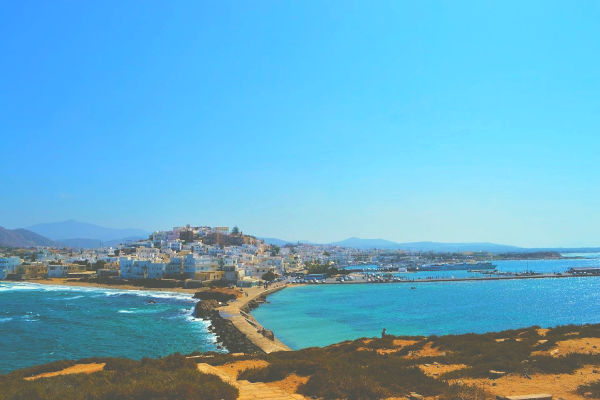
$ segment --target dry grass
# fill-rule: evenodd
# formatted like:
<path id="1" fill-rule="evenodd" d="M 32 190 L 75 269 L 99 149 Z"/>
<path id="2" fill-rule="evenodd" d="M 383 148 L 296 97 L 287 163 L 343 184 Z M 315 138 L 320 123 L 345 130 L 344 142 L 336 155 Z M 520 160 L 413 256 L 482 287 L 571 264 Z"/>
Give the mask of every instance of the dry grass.
<path id="1" fill-rule="evenodd" d="M 438 377 L 446 373 L 463 369 L 468 366 L 464 364 L 440 364 L 436 362 L 432 364 L 422 364 L 418 366 L 426 375 L 433 377 Z"/>
<path id="2" fill-rule="evenodd" d="M 594 382 L 600 379 L 600 375 L 592 373 L 599 367 L 590 366 L 586 366 L 570 374 L 532 374 L 529 379 L 523 375 L 510 374 L 494 380 L 484 378 L 453 380 L 453 384 L 459 382 L 463 384 L 473 385 L 479 387 L 493 395 L 505 396 L 510 395 L 520 395 L 536 393 L 545 393 L 552 394 L 554 398 L 562 398 L 566 400 L 575 399 L 585 399 L 582 395 L 576 393 L 579 386 Z"/>
<path id="3" fill-rule="evenodd" d="M 244 360 L 242 361 L 238 361 L 221 365 L 221 366 L 216 367 L 220 370 L 229 375 L 236 377 L 238 376 L 240 372 L 250 369 L 255 368 L 262 368 L 266 367 L 270 364 L 263 360 Z"/>
<path id="4" fill-rule="evenodd" d="M 499 396 L 547 393 L 562 399 L 583 399 L 585 393 L 600 399 L 600 329 L 600 325 L 566 326 L 549 329 L 536 327 L 492 333 L 421 337 L 385 337 L 343 342 L 323 348 L 313 348 L 260 355 L 232 355 L 212 353 L 197 356 L 193 358 L 178 357 L 139 363 L 131 360 L 108 360 L 103 370 L 100 366 L 104 361 L 97 359 L 59 362 L 23 370 L 13 376 L 12 383 L 18 377 L 21 383 L 25 377 L 48 379 L 34 379 L 30 384 L 58 379 L 78 379 L 98 376 L 112 372 L 138 370 L 132 376 L 148 372 L 154 373 L 153 378 L 144 378 L 148 383 L 156 382 L 162 372 L 180 381 L 188 375 L 189 364 L 202 366 L 200 372 L 215 374 L 252 398 L 260 398 L 260 390 L 267 397 L 293 399 L 300 395 L 325 399 L 360 399 L 407 398 L 411 392 L 417 392 L 427 398 L 439 400 L 486 400 Z M 218 381 L 204 383 L 220 389 Z M 493 374 L 490 370 L 500 371 L 506 375 Z M 91 390 L 97 387 L 86 383 Z M 201 374 L 198 379 L 206 380 Z M 0 400 L 4 399 L 0 390 Z"/>
<path id="5" fill-rule="evenodd" d="M 545 351 L 536 351 L 532 353 L 532 356 L 537 355 L 549 355 L 554 357 L 558 357 L 570 354 L 589 354 L 600 355 L 600 338 L 580 338 L 578 339 L 570 339 L 562 341 L 558 341 L 554 347 Z"/>
<path id="6" fill-rule="evenodd" d="M 285 391 L 289 393 L 297 393 L 298 387 L 304 384 L 308 381 L 309 377 L 300 376 L 293 373 L 282 380 L 267 383 L 268 386 L 274 387 Z"/>

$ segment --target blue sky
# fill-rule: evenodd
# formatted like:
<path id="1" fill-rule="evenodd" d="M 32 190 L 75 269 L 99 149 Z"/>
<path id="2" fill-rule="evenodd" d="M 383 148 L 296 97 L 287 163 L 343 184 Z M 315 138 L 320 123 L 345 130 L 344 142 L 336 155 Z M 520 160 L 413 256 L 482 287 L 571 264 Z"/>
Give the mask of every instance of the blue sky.
<path id="1" fill-rule="evenodd" d="M 4 2 L 0 27 L 0 119 L 2 126 L 0 169 L 0 225 L 11 228 L 72 218 L 111 227 L 164 228 L 185 223 L 238 226 L 249 233 L 295 240 L 332 241 L 354 236 L 406 241 L 489 241 L 526 246 L 600 246 L 600 73 L 600 5 L 596 2 L 480 2 L 221 1 L 55 2 Z"/>

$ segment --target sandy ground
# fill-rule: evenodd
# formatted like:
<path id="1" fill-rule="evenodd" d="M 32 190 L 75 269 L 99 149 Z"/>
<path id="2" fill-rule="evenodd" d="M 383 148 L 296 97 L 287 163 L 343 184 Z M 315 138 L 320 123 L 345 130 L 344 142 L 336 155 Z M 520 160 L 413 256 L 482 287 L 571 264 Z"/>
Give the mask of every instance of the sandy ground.
<path id="1" fill-rule="evenodd" d="M 239 395 L 238 400 L 297 400 L 306 399 L 302 395 L 294 393 L 291 389 L 295 389 L 294 384 L 301 377 L 295 378 L 291 375 L 279 382 L 264 383 L 260 382 L 253 383 L 246 380 L 237 380 L 237 373 L 242 370 L 249 368 L 262 366 L 265 361 L 258 361 L 248 360 L 231 363 L 220 366 L 212 366 L 204 363 L 198 364 L 198 371 L 219 376 L 222 380 L 231 384 L 237 387 L 239 391 Z"/>
<path id="2" fill-rule="evenodd" d="M 600 374 L 594 374 L 593 371 L 599 367 L 590 366 L 586 366 L 576 371 L 572 374 L 553 375 L 541 374 L 533 374 L 530 380 L 523 376 L 510 374 L 494 380 L 486 379 L 463 379 L 450 381 L 477 386 L 495 395 L 507 396 L 510 395 L 525 395 L 535 393 L 547 393 L 552 395 L 556 399 L 561 398 L 566 400 L 586 398 L 575 393 L 578 386 L 588 383 L 594 382 L 600 379 Z"/>
<path id="3" fill-rule="evenodd" d="M 105 363 L 90 363 L 88 364 L 77 364 L 59 371 L 49 372 L 40 374 L 32 377 L 27 377 L 23 379 L 28 380 L 34 380 L 42 378 L 52 377 L 62 375 L 78 374 L 82 373 L 89 374 L 101 371 L 104 369 Z"/>
<path id="4" fill-rule="evenodd" d="M 396 346 L 400 347 L 404 347 L 418 343 L 418 341 L 416 340 L 411 340 L 399 339 L 395 339 L 397 340 L 393 340 L 393 345 Z"/>
<path id="5" fill-rule="evenodd" d="M 121 290 L 153 291 L 187 293 L 192 294 L 203 289 L 166 288 L 147 288 L 130 285 L 119 285 L 101 284 L 77 281 L 69 280 L 68 282 L 67 278 L 46 278 L 48 279 L 30 280 L 26 281 L 26 282 L 39 284 L 69 286 L 103 288 Z"/>
<path id="6" fill-rule="evenodd" d="M 446 354 L 447 353 L 441 351 L 437 348 L 433 346 L 431 342 L 427 342 L 423 347 L 423 348 L 417 351 L 411 352 L 410 352 L 408 357 L 413 359 L 416 358 L 428 357 L 445 356 Z"/>
<path id="7" fill-rule="evenodd" d="M 436 377 L 448 372 L 450 372 L 466 368 L 468 366 L 464 364 L 444 364 L 435 363 L 431 364 L 423 364 L 418 366 L 425 374 L 432 377 Z"/>
<path id="8" fill-rule="evenodd" d="M 244 361 L 239 361 L 225 364 L 215 367 L 233 377 L 237 377 L 241 371 L 253 368 L 259 368 L 268 366 L 270 364 L 266 361 L 262 360 L 242 360 Z"/>
<path id="9" fill-rule="evenodd" d="M 590 354 L 600 354 L 600 338 L 581 338 L 579 339 L 571 339 L 557 342 L 555 347 L 547 351 L 537 351 L 532 353 L 532 355 L 550 355 L 554 357 L 560 357 L 571 353 Z"/>
<path id="10" fill-rule="evenodd" d="M 277 388 L 289 393 L 296 393 L 297 388 L 302 384 L 306 383 L 309 379 L 309 377 L 305 377 L 299 376 L 293 373 L 288 375 L 285 379 L 278 381 L 266 383 L 266 385 L 272 387 Z"/>

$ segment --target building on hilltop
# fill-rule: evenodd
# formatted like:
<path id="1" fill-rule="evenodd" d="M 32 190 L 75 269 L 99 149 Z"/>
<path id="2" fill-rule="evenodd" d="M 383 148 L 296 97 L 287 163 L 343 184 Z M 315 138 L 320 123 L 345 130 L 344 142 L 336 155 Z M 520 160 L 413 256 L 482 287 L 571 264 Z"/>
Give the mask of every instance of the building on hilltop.
<path id="1" fill-rule="evenodd" d="M 229 228 L 227 227 L 215 227 L 213 228 L 212 229 L 213 233 L 220 234 L 229 234 Z"/>

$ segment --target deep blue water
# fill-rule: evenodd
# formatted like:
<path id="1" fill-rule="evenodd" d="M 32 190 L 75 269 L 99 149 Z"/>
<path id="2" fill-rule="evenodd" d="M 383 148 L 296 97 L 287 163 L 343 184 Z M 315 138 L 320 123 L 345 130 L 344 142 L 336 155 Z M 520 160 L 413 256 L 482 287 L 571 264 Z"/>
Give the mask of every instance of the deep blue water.
<path id="1" fill-rule="evenodd" d="M 133 291 L 41 285 L 22 283 L 0 282 L 0 374 L 16 369 L 63 359 L 75 359 L 98 356 L 113 356 L 135 358 L 164 356 L 175 352 L 188 353 L 195 351 L 216 350 L 215 337 L 207 331 L 208 323 L 190 316 L 195 303 L 190 295 L 174 293 Z M 157 304 L 148 304 L 150 298 Z"/>
<path id="2" fill-rule="evenodd" d="M 538 325 L 548 327 L 572 323 L 600 323 L 600 277 L 541 279 L 462 282 L 419 282 L 413 283 L 312 285 L 288 288 L 268 297 L 269 302 L 253 311 L 254 316 L 266 327 L 273 330 L 276 336 L 293 349 L 326 345 L 349 339 L 378 336 L 385 327 L 390 334 L 409 335 L 454 334 L 472 332 L 480 333 Z M 540 272 L 564 271 L 567 266 L 581 265 L 584 260 L 550 260 L 546 261 L 498 261 L 499 269 L 523 271 L 523 265 Z M 592 265 L 598 265 L 598 260 L 594 260 Z"/>

